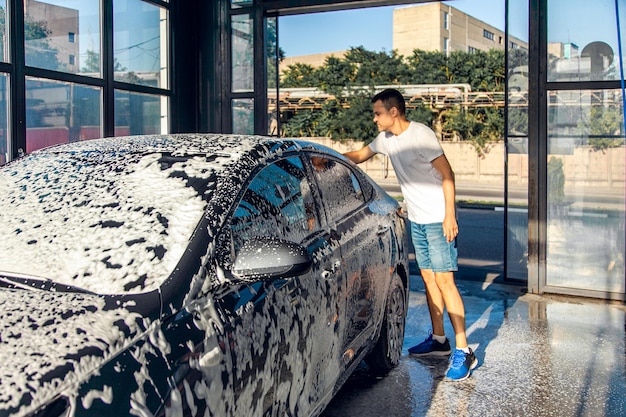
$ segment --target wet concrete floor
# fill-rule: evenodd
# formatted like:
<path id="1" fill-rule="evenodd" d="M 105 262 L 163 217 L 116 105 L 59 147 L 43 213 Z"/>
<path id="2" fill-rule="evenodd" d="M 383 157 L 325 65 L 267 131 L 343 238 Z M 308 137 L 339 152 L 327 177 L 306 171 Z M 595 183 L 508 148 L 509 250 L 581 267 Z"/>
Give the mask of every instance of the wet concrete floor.
<path id="1" fill-rule="evenodd" d="M 622 303 L 561 296 L 541 296 L 525 293 L 525 287 L 485 281 L 456 280 L 465 302 L 468 340 L 479 361 L 479 365 L 468 380 L 457 382 L 447 381 L 444 377 L 447 366 L 447 357 L 426 359 L 408 356 L 407 349 L 425 339 L 430 329 L 430 323 L 422 281 L 418 274 L 411 277 L 410 305 L 407 320 L 403 355 L 400 365 L 383 379 L 369 377 L 365 368 L 357 370 L 322 415 L 328 417 L 357 415 L 361 417 L 376 416 L 517 416 L 531 417 L 560 416 L 626 416 L 626 306 Z M 446 318 L 446 332 L 453 343 L 454 337 L 450 323 Z"/>

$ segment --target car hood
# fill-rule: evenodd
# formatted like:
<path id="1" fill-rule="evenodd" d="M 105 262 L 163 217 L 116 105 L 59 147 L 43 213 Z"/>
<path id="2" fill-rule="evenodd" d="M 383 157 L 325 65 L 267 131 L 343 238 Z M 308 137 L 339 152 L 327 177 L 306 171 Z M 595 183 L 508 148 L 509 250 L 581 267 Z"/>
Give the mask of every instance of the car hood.
<path id="1" fill-rule="evenodd" d="M 111 299 L 104 296 L 84 294 L 0 289 L 0 370 L 0 416 L 36 409 L 61 393 L 71 396 L 80 381 L 130 343 L 145 331 L 151 322 L 137 313 L 133 301 L 122 302 L 120 298 L 111 308 Z"/>

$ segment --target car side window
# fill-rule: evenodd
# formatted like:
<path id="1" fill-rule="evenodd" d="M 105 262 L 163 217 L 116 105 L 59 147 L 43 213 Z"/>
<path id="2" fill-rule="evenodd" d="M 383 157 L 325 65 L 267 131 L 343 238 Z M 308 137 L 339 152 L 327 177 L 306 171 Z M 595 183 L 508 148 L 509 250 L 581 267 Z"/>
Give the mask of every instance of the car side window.
<path id="1" fill-rule="evenodd" d="M 256 174 L 244 193 L 234 213 L 231 223 L 231 233 L 235 252 L 236 254 L 245 241 L 255 236 L 278 237 L 296 242 L 300 242 L 308 232 L 308 215 L 303 194 L 303 181 L 307 181 L 301 159 L 297 157 L 292 157 L 272 163 Z"/>
<path id="2" fill-rule="evenodd" d="M 364 197 L 358 180 L 350 168 L 339 161 L 321 158 L 313 156 L 311 159 L 322 200 L 326 206 L 332 220 L 338 219 L 357 208 L 365 202 Z"/>

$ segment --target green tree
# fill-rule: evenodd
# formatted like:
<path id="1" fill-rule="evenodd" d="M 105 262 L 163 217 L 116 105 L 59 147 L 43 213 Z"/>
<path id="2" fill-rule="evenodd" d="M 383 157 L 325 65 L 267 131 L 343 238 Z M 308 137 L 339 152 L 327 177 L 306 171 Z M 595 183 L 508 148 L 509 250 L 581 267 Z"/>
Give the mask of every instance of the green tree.
<path id="1" fill-rule="evenodd" d="M 397 51 L 393 51 L 389 54 L 385 52 L 374 52 L 368 51 L 362 47 L 352 48 L 345 54 L 344 60 L 356 69 L 353 79 L 354 85 L 369 86 L 395 84 L 401 84 L 409 77 L 409 69 L 402 56 L 397 53 Z"/>
<path id="2" fill-rule="evenodd" d="M 48 38 L 51 32 L 47 27 L 46 21 L 36 21 L 30 15 L 25 15 L 24 29 L 26 65 L 47 69 L 64 71 L 65 67 L 58 60 L 58 50 L 50 45 Z"/>
<path id="3" fill-rule="evenodd" d="M 292 88 L 315 87 L 319 86 L 317 71 L 309 64 L 298 63 L 287 66 L 287 70 L 284 70 L 281 79 L 281 87 L 286 88 Z"/>
<path id="4" fill-rule="evenodd" d="M 285 123 L 282 125 L 284 134 L 284 136 L 291 137 L 312 137 L 317 136 L 316 126 L 321 113 L 307 109 L 305 110 L 299 111 Z"/>
<path id="5" fill-rule="evenodd" d="M 423 105 L 413 108 L 407 110 L 407 119 L 422 123 L 428 126 L 432 126 L 434 119 L 434 114 L 429 107 L 425 105 Z"/>
<path id="6" fill-rule="evenodd" d="M 549 202 L 558 206 L 563 203 L 564 197 L 564 190 L 565 178 L 563 166 L 563 161 L 561 158 L 551 157 L 547 167 L 548 171 L 547 175 Z"/>
<path id="7" fill-rule="evenodd" d="M 340 140 L 349 139 L 353 139 L 362 140 L 368 143 L 377 135 L 377 128 L 373 120 L 371 101 L 372 94 L 363 91 L 350 97 L 348 102 L 349 104 L 338 116 L 335 122 L 336 126 L 335 130 L 336 134 L 335 138 Z"/>
<path id="8" fill-rule="evenodd" d="M 616 108 L 608 108 L 597 106 L 593 106 L 588 113 L 586 113 L 578 124 L 580 130 L 582 135 L 588 133 L 589 137 L 588 142 L 594 150 L 603 152 L 607 149 L 622 146 L 624 145 L 624 138 L 620 135 L 620 131 L 623 121 L 621 113 Z"/>
<path id="9" fill-rule="evenodd" d="M 127 68 L 121 65 L 117 59 L 114 59 L 114 72 L 116 73 L 115 80 L 125 82 L 136 84 L 142 84 L 142 80 L 134 71 L 127 71 Z M 100 55 L 92 50 L 87 50 L 87 57 L 84 66 L 80 69 L 84 73 L 93 73 L 100 74 L 101 69 L 100 66 Z"/>
<path id="10" fill-rule="evenodd" d="M 502 109 L 494 108 L 481 108 L 470 111 L 464 110 L 457 106 L 444 112 L 443 117 L 443 125 L 444 135 L 451 136 L 461 140 L 468 141 L 473 144 L 478 155 L 482 155 L 488 152 L 491 144 L 497 141 L 501 140 L 504 127 Z"/>
<path id="11" fill-rule="evenodd" d="M 342 59 L 331 56 L 326 58 L 324 65 L 318 69 L 317 73 L 319 81 L 319 86 L 323 91 L 336 96 L 342 96 L 344 88 L 354 85 L 354 78 L 356 70 L 356 66 L 353 64 Z"/>
<path id="12" fill-rule="evenodd" d="M 432 51 L 414 50 L 413 55 L 406 59 L 410 75 L 407 77 L 406 84 L 435 84 L 450 83 L 447 64 L 445 54 L 440 52 Z"/>
<path id="13" fill-rule="evenodd" d="M 375 93 L 373 86 L 388 85 L 468 83 L 474 91 L 504 91 L 504 52 L 499 50 L 469 52 L 455 51 L 447 55 L 441 52 L 416 50 L 406 59 L 395 52 L 369 52 L 362 47 L 350 48 L 344 58 L 328 57 L 322 66 L 317 69 L 305 64 L 290 65 L 283 73 L 281 87 L 317 87 L 334 97 L 316 111 L 300 111 L 283 124 L 286 134 L 323 135 L 339 140 L 347 138 L 370 140 L 376 135 L 376 127 L 372 122 L 370 97 Z M 493 142 L 501 140 L 504 129 L 503 109 L 486 107 L 464 111 L 459 108 L 447 108 L 436 113 L 428 106 L 423 104 L 416 107 L 412 102 L 407 109 L 407 118 L 432 126 L 435 122 L 442 127 L 443 137 L 471 141 L 480 155 L 487 152 Z M 511 120 L 513 124 L 522 128 L 527 122 L 524 113 Z M 527 56 L 522 53 L 513 53 L 514 58 L 521 63 L 527 61 Z"/>

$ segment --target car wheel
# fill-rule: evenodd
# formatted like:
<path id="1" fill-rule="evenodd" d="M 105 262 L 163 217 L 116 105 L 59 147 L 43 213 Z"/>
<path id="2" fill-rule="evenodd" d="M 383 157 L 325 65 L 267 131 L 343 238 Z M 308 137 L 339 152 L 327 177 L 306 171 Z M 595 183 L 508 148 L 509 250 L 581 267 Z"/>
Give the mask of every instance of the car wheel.
<path id="1" fill-rule="evenodd" d="M 398 275 L 394 274 L 388 296 L 380 335 L 374 348 L 365 361 L 369 366 L 371 373 L 380 376 L 385 375 L 398 364 L 401 356 L 404 337 L 405 322 L 407 309 L 407 305 L 405 289 Z"/>

